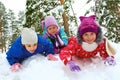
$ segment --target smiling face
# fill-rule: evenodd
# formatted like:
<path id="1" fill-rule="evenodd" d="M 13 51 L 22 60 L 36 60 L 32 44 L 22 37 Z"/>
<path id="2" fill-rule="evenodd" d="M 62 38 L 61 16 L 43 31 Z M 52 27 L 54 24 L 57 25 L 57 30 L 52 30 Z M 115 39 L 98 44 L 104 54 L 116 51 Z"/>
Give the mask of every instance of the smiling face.
<path id="1" fill-rule="evenodd" d="M 54 26 L 49 26 L 47 29 L 48 33 L 51 35 L 55 35 L 57 33 L 58 29 L 58 27 Z"/>
<path id="2" fill-rule="evenodd" d="M 91 44 L 94 42 L 95 42 L 96 38 L 96 33 L 92 32 L 87 32 L 83 34 L 82 37 L 83 41 L 88 43 Z"/>
<path id="3" fill-rule="evenodd" d="M 34 53 L 37 48 L 37 43 L 33 43 L 35 44 L 24 44 L 25 47 L 28 52 L 33 53 Z"/>

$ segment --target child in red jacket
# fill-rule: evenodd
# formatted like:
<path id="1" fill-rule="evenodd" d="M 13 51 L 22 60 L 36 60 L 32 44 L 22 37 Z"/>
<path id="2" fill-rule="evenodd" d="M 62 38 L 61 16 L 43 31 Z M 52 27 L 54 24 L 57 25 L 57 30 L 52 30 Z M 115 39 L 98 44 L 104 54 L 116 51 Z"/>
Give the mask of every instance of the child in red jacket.
<path id="1" fill-rule="evenodd" d="M 65 65 L 67 65 L 70 69 L 71 71 L 75 71 L 75 70 L 79 71 L 81 70 L 79 66 L 72 60 L 72 56 L 77 56 L 81 58 L 91 58 L 95 56 L 99 53 L 102 59 L 106 61 L 103 63 L 111 65 L 115 65 L 116 62 L 115 61 L 113 56 L 115 55 L 115 50 L 111 47 L 106 38 L 103 38 L 102 34 L 102 30 L 101 29 L 95 21 L 95 17 L 97 16 L 93 15 L 92 15 L 88 17 L 82 16 L 80 17 L 81 23 L 78 28 L 77 37 L 73 37 L 69 38 L 68 44 L 65 48 L 64 47 L 61 51 L 59 55 L 61 60 L 63 61 Z"/>

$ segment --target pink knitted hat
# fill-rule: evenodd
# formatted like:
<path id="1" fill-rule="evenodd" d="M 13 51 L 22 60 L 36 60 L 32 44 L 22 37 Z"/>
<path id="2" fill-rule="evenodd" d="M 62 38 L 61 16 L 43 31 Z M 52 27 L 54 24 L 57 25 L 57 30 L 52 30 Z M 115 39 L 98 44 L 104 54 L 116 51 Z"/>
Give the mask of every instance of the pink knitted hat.
<path id="1" fill-rule="evenodd" d="M 58 27 L 58 25 L 54 17 L 52 16 L 46 16 L 44 21 L 45 23 L 46 28 L 48 28 L 50 26 L 54 26 Z"/>
<path id="2" fill-rule="evenodd" d="M 98 32 L 98 25 L 95 21 L 96 16 L 94 15 L 92 15 L 88 17 L 82 16 L 79 17 L 81 22 L 81 24 L 80 24 L 78 29 L 79 31 L 80 36 L 82 36 L 84 33 L 89 32 L 93 32 L 97 34 Z"/>

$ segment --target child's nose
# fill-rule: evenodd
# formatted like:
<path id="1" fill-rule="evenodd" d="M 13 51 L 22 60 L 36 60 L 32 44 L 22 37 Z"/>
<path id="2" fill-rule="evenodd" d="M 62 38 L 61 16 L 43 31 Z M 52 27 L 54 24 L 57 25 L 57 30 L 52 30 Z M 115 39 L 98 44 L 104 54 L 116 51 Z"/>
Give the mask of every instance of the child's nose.
<path id="1" fill-rule="evenodd" d="M 34 47 L 29 48 L 32 50 L 34 50 Z"/>
<path id="2" fill-rule="evenodd" d="M 91 37 L 89 34 L 88 36 L 89 40 Z"/>

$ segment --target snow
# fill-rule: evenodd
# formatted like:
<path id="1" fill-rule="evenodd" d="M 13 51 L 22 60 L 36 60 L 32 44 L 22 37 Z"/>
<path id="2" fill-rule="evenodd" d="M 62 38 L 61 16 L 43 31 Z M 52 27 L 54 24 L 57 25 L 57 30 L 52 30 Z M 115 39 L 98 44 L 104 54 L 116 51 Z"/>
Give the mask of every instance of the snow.
<path id="1" fill-rule="evenodd" d="M 54 55 L 60 60 L 57 61 L 52 61 L 46 60 L 48 59 L 41 55 L 36 55 L 31 57 L 24 61 L 22 65 L 22 69 L 17 72 L 12 72 L 9 70 L 10 66 L 7 61 L 6 58 L 6 53 L 0 54 L 0 80 L 40 80 L 38 79 L 45 80 L 120 80 L 120 75 L 119 77 L 120 71 L 120 57 L 119 50 L 120 44 L 113 43 L 111 42 L 114 47 L 115 48 L 117 52 L 115 56 L 115 59 L 117 64 L 114 66 L 110 66 L 104 65 L 102 60 L 98 57 L 90 59 L 84 59 L 82 60 L 78 58 L 79 59 L 75 58 L 77 59 L 74 58 L 77 64 L 81 67 L 81 71 L 79 72 L 71 72 L 68 68 L 67 66 L 63 65 L 63 64 L 58 55 Z"/>
<path id="2" fill-rule="evenodd" d="M 10 68 L 10 66 L 7 61 L 6 58 L 6 54 L 4 53 L 0 53 L 0 80 L 120 80 L 120 54 L 119 47 L 120 49 L 120 44 L 112 43 L 112 44 L 117 51 L 116 56 L 115 54 L 115 59 L 117 64 L 114 66 L 108 66 L 104 65 L 102 60 L 98 57 L 90 59 L 86 59 L 80 60 L 81 59 L 76 60 L 75 58 L 76 63 L 80 65 L 81 71 L 79 72 L 73 72 L 69 71 L 68 67 L 64 65 L 60 59 L 59 59 L 58 55 L 54 55 L 60 60 L 56 61 L 51 61 L 47 60 L 44 56 L 40 55 L 36 55 L 31 57 L 24 61 L 25 62 L 21 65 L 23 66 L 21 70 L 17 72 L 11 72 L 9 68 Z M 80 2 L 75 2 L 75 5 L 74 3 L 73 7 L 75 11 L 76 16 L 79 18 L 79 16 L 84 14 L 87 8 L 88 9 L 89 5 L 85 5 L 85 2 L 83 1 L 78 1 Z M 16 7 L 8 6 L 10 2 L 7 2 L 10 0 L 0 0 L 3 1 L 8 1 L 3 3 L 7 6 L 13 10 L 18 10 L 14 12 L 17 12 L 17 14 L 19 9 L 22 9 L 22 8 Z M 25 5 L 25 1 L 21 0 L 20 1 L 24 2 L 23 5 L 23 9 L 25 8 L 24 5 Z M 18 3 L 14 3 L 14 4 L 18 5 L 19 3 L 21 6 L 20 2 L 17 4 Z M 92 5 L 93 5 L 93 3 L 89 3 Z M 82 5 L 81 6 L 81 7 L 78 6 Z M 12 4 L 13 6 L 13 2 Z M 16 9 L 13 9 L 14 8 Z"/>

